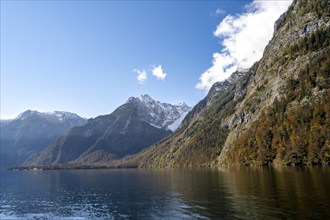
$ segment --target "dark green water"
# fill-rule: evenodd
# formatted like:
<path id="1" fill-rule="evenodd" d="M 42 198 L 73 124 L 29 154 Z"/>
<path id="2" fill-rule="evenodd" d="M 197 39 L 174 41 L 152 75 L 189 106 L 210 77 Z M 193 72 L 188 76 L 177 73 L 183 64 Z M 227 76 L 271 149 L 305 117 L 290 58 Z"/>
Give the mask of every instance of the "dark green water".
<path id="1" fill-rule="evenodd" d="M 119 170 L 85 170 L 57 171 L 1 172 L 0 219 L 7 219 L 330 219 L 330 168 L 231 168 L 229 169 L 197 169 L 149 170 L 141 169 Z"/>

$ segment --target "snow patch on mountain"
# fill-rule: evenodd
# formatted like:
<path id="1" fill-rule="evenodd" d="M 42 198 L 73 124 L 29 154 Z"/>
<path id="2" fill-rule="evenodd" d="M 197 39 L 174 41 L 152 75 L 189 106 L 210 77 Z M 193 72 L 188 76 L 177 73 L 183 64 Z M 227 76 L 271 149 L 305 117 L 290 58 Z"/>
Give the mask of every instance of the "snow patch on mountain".
<path id="1" fill-rule="evenodd" d="M 76 114 L 68 112 L 63 111 L 45 112 L 40 112 L 32 110 L 27 110 L 19 115 L 14 119 L 12 120 L 18 121 L 16 120 L 23 121 L 29 119 L 44 119 L 47 121 L 55 123 L 65 123 L 69 121 L 77 120 L 82 121 L 87 121 Z"/>
<path id="2" fill-rule="evenodd" d="M 174 132 L 180 125 L 181 123 L 189 112 L 184 112 L 181 116 L 170 125 L 168 126 L 168 130 L 169 129 Z"/>
<path id="3" fill-rule="evenodd" d="M 157 128 L 162 128 L 169 129 L 173 131 L 177 128 L 185 116 L 191 109 L 188 105 L 183 102 L 181 102 L 175 105 L 170 104 L 166 103 L 162 103 L 153 99 L 149 95 L 145 94 L 147 95 L 142 95 L 136 98 L 134 97 L 129 98 L 127 102 L 133 104 L 138 110 L 139 117 L 144 121 Z"/>

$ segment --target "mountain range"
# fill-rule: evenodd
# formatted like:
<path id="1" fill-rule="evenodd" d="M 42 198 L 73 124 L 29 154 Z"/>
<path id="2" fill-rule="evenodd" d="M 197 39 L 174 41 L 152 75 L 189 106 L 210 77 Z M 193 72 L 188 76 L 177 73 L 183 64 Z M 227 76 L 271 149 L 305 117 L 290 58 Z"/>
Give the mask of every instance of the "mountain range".
<path id="1" fill-rule="evenodd" d="M 183 121 L 179 129 L 170 136 L 132 157 L 116 162 L 113 166 L 126 167 L 188 167 L 211 166 L 285 166 L 330 164 L 330 15 L 330 3 L 326 0 L 295 0 L 289 8 L 274 25 L 274 35 L 265 49 L 262 59 L 256 63 L 247 71 L 237 72 L 229 79 L 223 82 L 215 83 L 206 97 L 196 105 Z"/>
<path id="2" fill-rule="evenodd" d="M 177 128 L 183 118 L 191 108 L 184 103 L 180 103 L 173 105 L 153 100 L 149 95 L 142 95 L 142 96 L 129 98 L 127 102 L 119 107 L 111 114 L 101 116 L 88 120 L 86 124 L 72 128 L 69 132 L 50 143 L 46 149 L 36 154 L 31 155 L 24 163 L 24 165 L 39 165 L 52 164 L 75 163 L 85 163 L 108 162 L 132 154 L 136 153 L 169 135 Z"/>
<path id="3" fill-rule="evenodd" d="M 215 83 L 205 98 L 191 109 L 183 103 L 176 105 L 165 104 L 154 100 L 148 95 L 129 98 L 127 102 L 110 114 L 89 119 L 86 124 L 71 128 L 69 132 L 53 141 L 45 150 L 31 156 L 25 161 L 24 165 L 68 164 L 92 164 L 101 163 L 109 167 L 163 167 L 242 166 L 286 166 L 309 165 L 330 165 L 330 2 L 326 0 L 294 0 L 288 11 L 283 14 L 274 25 L 274 34 L 264 51 L 263 57 L 249 69 L 233 73 L 227 80 Z"/>
<path id="4" fill-rule="evenodd" d="M 73 127 L 85 124 L 87 120 L 75 114 L 67 112 L 59 111 L 48 113 L 42 113 L 35 111 L 28 110 L 11 120 L 0 120 L 1 132 L 1 166 L 4 167 L 22 164 L 25 159 L 30 155 L 38 152 L 42 150 L 53 140 L 64 134 Z"/>

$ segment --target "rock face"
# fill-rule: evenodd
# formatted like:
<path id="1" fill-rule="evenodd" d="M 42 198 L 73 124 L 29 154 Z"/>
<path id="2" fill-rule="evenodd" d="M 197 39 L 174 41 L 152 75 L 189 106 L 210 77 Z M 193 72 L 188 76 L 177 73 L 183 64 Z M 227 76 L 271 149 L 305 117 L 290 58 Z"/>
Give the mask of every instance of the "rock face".
<path id="1" fill-rule="evenodd" d="M 326 0 L 295 0 L 285 14 L 276 22 L 274 36 L 265 49 L 263 58 L 247 71 L 243 73 L 235 73 L 232 80 L 216 83 L 211 89 L 207 97 L 195 106 L 182 123 L 178 130 L 174 134 L 131 158 L 120 161 L 116 164 L 144 167 L 214 166 L 241 165 L 251 166 L 280 165 L 330 164 L 330 33 L 330 3 Z"/>
<path id="2" fill-rule="evenodd" d="M 221 151 L 221 147 L 224 143 L 228 134 L 230 126 L 233 126 L 234 121 L 241 121 L 241 115 L 232 115 L 235 110 L 235 105 L 240 102 L 245 95 L 248 81 L 255 73 L 258 63 L 250 70 L 244 73 L 240 72 L 234 73 L 230 79 L 223 82 L 216 83 L 210 90 L 209 94 L 192 109 L 185 118 L 178 129 L 170 136 L 164 139 L 155 145 L 146 149 L 134 156 L 115 164 L 121 166 L 158 167 L 184 167 L 207 166 L 219 156 Z"/>
<path id="3" fill-rule="evenodd" d="M 0 120 L 1 128 L 1 165 L 5 167 L 16 165 L 20 165 L 29 156 L 44 149 L 51 141 L 64 134 L 70 129 L 75 126 L 83 125 L 87 120 L 73 113 L 57 111 L 50 113 L 42 113 L 29 110 L 24 112 L 14 119 L 12 120 Z"/>
<path id="4" fill-rule="evenodd" d="M 24 165 L 36 165 L 70 163 L 83 163 L 108 162 L 114 159 L 123 157 L 127 155 L 136 153 L 153 144 L 172 133 L 172 131 L 168 128 L 191 109 L 184 102 L 177 105 L 173 105 L 159 102 L 154 100 L 149 95 L 144 95 L 136 98 L 134 97 L 129 98 L 127 102 L 118 108 L 112 114 L 97 117 L 93 119 L 89 119 L 85 125 L 72 128 L 67 134 L 57 139 L 52 143 L 43 151 L 33 156 L 26 160 Z"/>
<path id="5" fill-rule="evenodd" d="M 143 95 L 136 98 L 132 97 L 126 102 L 131 105 L 138 110 L 138 116 L 140 119 L 157 128 L 162 128 L 169 129 L 174 131 L 181 122 L 183 120 L 182 115 L 186 115 L 192 108 L 182 102 L 175 105 L 173 105 L 166 103 L 162 103 L 158 101 L 153 100 L 149 95 Z"/>
<path id="6" fill-rule="evenodd" d="M 329 137 L 330 114 L 328 102 L 330 97 L 329 78 L 330 62 L 329 58 L 330 48 L 330 3 L 325 0 L 316 0 L 310 1 L 298 0 L 293 2 L 265 51 L 255 75 L 254 82 L 250 82 L 246 97 L 237 109 L 237 114 L 242 112 L 250 116 L 252 120 L 238 124 L 231 130 L 223 147 L 221 154 L 216 162 L 223 165 L 233 164 L 244 165 L 291 165 L 314 164 L 328 164 L 330 157 L 328 157 L 330 136 Z M 315 129 L 321 132 L 316 133 Z M 315 139 L 320 140 L 315 143 Z M 324 120 L 320 118 L 321 114 Z"/>

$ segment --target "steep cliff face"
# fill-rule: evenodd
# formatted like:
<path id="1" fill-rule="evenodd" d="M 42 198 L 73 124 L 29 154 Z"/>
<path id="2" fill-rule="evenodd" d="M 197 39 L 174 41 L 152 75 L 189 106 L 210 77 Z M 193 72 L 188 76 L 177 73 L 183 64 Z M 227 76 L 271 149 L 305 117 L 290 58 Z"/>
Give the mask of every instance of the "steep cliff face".
<path id="1" fill-rule="evenodd" d="M 325 0 L 318 0 L 310 1 L 298 0 L 293 3 L 284 17 L 280 19 L 275 26 L 276 30 L 272 40 L 266 48 L 253 81 L 249 82 L 247 95 L 234 114 L 250 115 L 252 120 L 238 124 L 232 129 L 227 138 L 220 156 L 216 162 L 223 165 L 233 164 L 246 165 L 292 165 L 329 163 L 329 143 L 330 138 L 329 121 L 330 116 L 329 107 L 329 79 L 330 62 L 329 58 L 330 48 L 330 3 Z"/>
<path id="2" fill-rule="evenodd" d="M 265 49 L 263 58 L 248 71 L 231 82 L 227 81 L 215 84 L 206 98 L 196 105 L 183 122 L 176 132 L 152 147 L 120 163 L 145 167 L 207 166 L 228 165 L 287 165 L 310 164 L 326 164 L 330 162 L 330 83 L 329 79 L 330 71 L 330 3 L 326 0 L 295 0 L 287 11 L 276 23 L 274 36 Z"/>
<path id="3" fill-rule="evenodd" d="M 132 157 L 127 158 L 123 161 L 119 161 L 119 165 L 126 166 L 155 167 L 178 167 L 183 166 L 188 167 L 207 166 L 219 156 L 229 131 L 234 122 L 242 120 L 242 116 L 232 117 L 236 105 L 242 101 L 246 94 L 247 83 L 254 75 L 258 64 L 255 64 L 253 68 L 246 72 L 236 72 L 228 80 L 214 84 L 210 90 L 209 94 L 190 111 L 176 132 L 161 141 L 152 147 L 149 148 Z"/>

